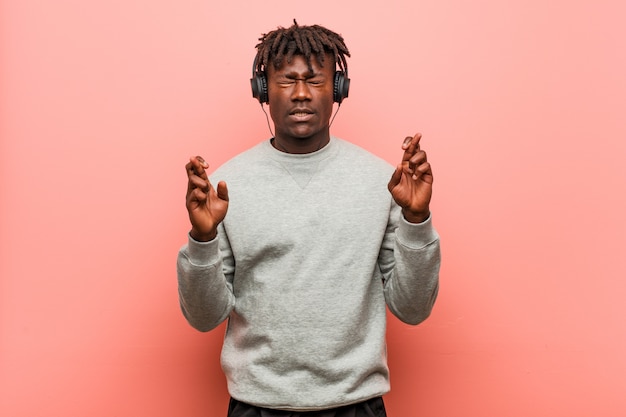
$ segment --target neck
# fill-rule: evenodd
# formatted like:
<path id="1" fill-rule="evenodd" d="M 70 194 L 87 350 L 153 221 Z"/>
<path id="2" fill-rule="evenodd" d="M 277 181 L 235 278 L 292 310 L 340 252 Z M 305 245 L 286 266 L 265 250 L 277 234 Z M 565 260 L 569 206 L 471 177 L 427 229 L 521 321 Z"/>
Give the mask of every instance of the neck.
<path id="1" fill-rule="evenodd" d="M 328 144 L 330 140 L 330 136 L 328 132 L 308 138 L 285 138 L 278 134 L 273 138 L 271 142 L 274 147 L 280 151 L 292 154 L 303 154 L 315 152 Z"/>

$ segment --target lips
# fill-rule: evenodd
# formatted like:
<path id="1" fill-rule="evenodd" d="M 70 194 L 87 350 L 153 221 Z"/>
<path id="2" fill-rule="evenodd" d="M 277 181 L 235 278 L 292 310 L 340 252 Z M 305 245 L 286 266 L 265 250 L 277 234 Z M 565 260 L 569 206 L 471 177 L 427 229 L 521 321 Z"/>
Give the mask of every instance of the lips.
<path id="1" fill-rule="evenodd" d="M 289 116 L 293 121 L 298 122 L 306 122 L 310 120 L 313 116 L 314 115 L 314 111 L 308 108 L 294 108 L 296 109 L 292 109 L 289 113 Z"/>

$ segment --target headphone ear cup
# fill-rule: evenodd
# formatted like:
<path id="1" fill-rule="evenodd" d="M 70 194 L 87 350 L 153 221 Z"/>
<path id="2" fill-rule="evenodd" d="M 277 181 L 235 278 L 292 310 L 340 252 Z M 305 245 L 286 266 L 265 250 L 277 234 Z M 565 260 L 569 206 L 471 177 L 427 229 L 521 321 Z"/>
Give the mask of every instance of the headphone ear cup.
<path id="1" fill-rule="evenodd" d="M 334 79 L 333 100 L 338 103 L 342 102 L 344 98 L 348 97 L 350 81 L 347 77 L 343 71 L 336 71 L 335 74 Z"/>
<path id="2" fill-rule="evenodd" d="M 253 97 L 258 99 L 260 103 L 267 103 L 269 102 L 267 86 L 267 80 L 266 75 L 260 72 L 256 72 L 253 77 L 250 79 Z"/>

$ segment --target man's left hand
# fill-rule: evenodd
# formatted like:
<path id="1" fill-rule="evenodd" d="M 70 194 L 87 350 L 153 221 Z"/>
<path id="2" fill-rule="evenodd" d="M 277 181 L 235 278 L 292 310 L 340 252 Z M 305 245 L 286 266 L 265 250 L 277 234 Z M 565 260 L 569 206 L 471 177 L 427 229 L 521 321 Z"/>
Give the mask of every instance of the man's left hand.
<path id="1" fill-rule="evenodd" d="M 402 208 L 402 213 L 407 221 L 413 223 L 420 223 L 426 220 L 430 214 L 429 205 L 432 194 L 433 175 L 430 164 L 427 160 L 426 152 L 420 149 L 421 134 L 418 133 L 412 137 L 406 137 L 402 145 L 404 152 L 401 163 L 396 168 L 388 184 L 388 188 L 397 204 Z"/>

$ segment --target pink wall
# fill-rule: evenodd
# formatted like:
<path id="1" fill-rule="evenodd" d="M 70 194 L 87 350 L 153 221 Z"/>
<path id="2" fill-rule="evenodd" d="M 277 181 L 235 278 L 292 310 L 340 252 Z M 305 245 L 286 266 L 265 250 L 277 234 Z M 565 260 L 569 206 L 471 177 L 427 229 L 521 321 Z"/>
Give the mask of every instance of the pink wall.
<path id="1" fill-rule="evenodd" d="M 185 185 L 184 163 L 191 154 L 202 153 L 213 166 L 268 136 L 265 117 L 251 96 L 248 82 L 254 45 L 260 34 L 298 18 L 301 24 L 321 23 L 344 34 L 353 56 L 349 64 L 353 87 L 332 128 L 335 134 L 360 144 L 394 163 L 400 155 L 399 144 L 404 136 L 420 130 L 435 170 L 434 216 L 444 242 L 441 297 L 430 320 L 415 329 L 391 320 L 388 339 L 393 391 L 386 399 L 391 416 L 623 416 L 626 412 L 626 311 L 623 300 L 626 296 L 626 209 L 624 159 L 626 155 L 626 49 L 625 8 L 620 1 L 386 1 L 383 7 L 364 7 L 362 2 L 326 0 L 300 6 L 272 0 L 264 3 L 156 0 L 5 0 L 0 3 L 0 279 L 0 416 L 224 416 L 227 397 L 218 359 L 223 327 L 206 335 L 187 326 L 178 308 L 174 262 L 188 227 L 183 200 Z"/>

